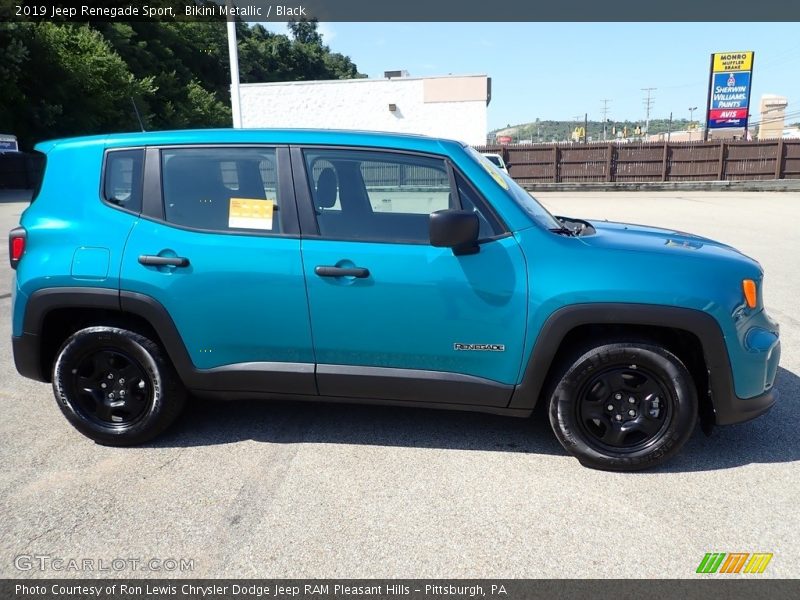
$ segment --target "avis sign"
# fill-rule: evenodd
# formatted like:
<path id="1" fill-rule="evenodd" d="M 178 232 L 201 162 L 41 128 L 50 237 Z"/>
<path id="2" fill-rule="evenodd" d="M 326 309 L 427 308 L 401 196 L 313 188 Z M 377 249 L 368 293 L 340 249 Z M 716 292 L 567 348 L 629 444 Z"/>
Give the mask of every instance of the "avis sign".
<path id="1" fill-rule="evenodd" d="M 743 52 L 728 52 L 712 54 L 711 63 L 709 98 L 707 109 L 707 125 L 709 129 L 730 128 L 747 128 L 751 85 L 753 58 L 754 54 L 751 50 Z"/>

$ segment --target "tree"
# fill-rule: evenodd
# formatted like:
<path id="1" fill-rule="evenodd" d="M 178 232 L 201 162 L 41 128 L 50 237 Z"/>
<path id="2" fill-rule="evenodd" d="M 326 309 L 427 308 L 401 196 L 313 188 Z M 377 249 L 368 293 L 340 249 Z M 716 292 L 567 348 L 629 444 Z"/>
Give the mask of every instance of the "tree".
<path id="1" fill-rule="evenodd" d="M 161 22 L 15 23 L 0 23 L 0 82 L 0 132 L 17 134 L 22 148 L 30 148 L 36 141 L 54 137 L 139 129 L 130 99 L 134 98 L 147 129 L 230 126 L 230 73 L 228 61 L 226 26 L 224 22 Z M 237 22 L 241 79 L 243 83 L 362 77 L 353 61 L 325 46 L 316 21 L 298 21 L 290 24 L 291 36 L 269 32 L 263 26 Z"/>
<path id="2" fill-rule="evenodd" d="M 288 23 L 289 29 L 295 41 L 302 44 L 310 44 L 322 47 L 322 37 L 318 30 L 318 23 L 316 19 L 308 20 L 302 19 L 298 21 L 293 20 Z"/>
<path id="3" fill-rule="evenodd" d="M 151 76 L 159 92 L 142 99 L 140 107 L 146 127 L 155 129 L 197 127 L 221 127 L 230 125 L 230 114 L 228 86 L 230 81 L 227 60 L 227 44 L 224 24 L 199 22 L 177 23 L 135 23 L 99 23 L 93 24 L 106 38 L 137 77 Z"/>
<path id="4" fill-rule="evenodd" d="M 88 134 L 117 129 L 132 129 L 136 123 L 129 98 L 144 98 L 156 90 L 152 76 L 136 77 L 131 73 L 126 64 L 99 33 L 84 25 L 43 23 L 0 24 L 0 46 L 4 57 L 10 56 L 12 60 L 4 60 L 3 84 L 4 92 L 0 107 L 0 130 L 16 133 L 25 148 L 34 139 L 46 136 L 51 138 L 78 133 Z"/>
<path id="5" fill-rule="evenodd" d="M 240 76 L 243 83 L 258 82 L 293 81 L 325 79 L 347 79 L 365 77 L 358 72 L 356 65 L 349 58 L 338 53 L 334 53 L 325 45 L 316 20 L 289 21 L 289 29 L 292 37 L 270 32 L 257 23 L 254 27 L 241 26 L 236 30 L 239 37 Z"/>

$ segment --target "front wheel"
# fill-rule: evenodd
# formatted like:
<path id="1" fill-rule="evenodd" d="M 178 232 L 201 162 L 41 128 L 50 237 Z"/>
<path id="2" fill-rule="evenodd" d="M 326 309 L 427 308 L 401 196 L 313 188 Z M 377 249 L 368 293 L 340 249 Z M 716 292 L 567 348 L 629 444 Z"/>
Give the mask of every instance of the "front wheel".
<path id="1" fill-rule="evenodd" d="M 128 446 L 143 443 L 158 435 L 174 421 L 184 405 L 186 394 L 171 364 L 159 345 L 142 335 L 119 328 L 100 326 L 80 330 L 67 339 L 58 352 L 53 368 L 52 380 L 55 397 L 62 412 L 76 429 L 99 444 L 114 446 Z"/>
<path id="2" fill-rule="evenodd" d="M 597 346 L 579 356 L 567 369 L 550 399 L 550 422 L 559 442 L 585 466 L 604 470 L 631 471 L 657 466 L 676 454 L 691 436 L 697 419 L 698 409 L 697 394 L 691 375 L 678 357 L 664 348 L 649 344 L 629 342 Z"/>

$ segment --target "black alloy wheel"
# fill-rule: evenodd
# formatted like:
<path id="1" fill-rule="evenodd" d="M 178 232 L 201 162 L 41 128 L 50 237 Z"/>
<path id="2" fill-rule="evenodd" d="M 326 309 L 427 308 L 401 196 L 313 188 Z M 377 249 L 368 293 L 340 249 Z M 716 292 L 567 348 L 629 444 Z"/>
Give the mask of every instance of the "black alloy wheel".
<path id="1" fill-rule="evenodd" d="M 588 441 L 600 449 L 621 452 L 634 451 L 655 443 L 664 435 L 673 405 L 668 387 L 653 373 L 645 368 L 633 364 L 609 368 L 588 379 L 579 393 L 576 405 L 578 421 Z"/>
<path id="2" fill-rule="evenodd" d="M 86 436 L 101 444 L 116 446 L 136 445 L 156 437 L 176 419 L 185 404 L 186 392 L 168 357 L 158 343 L 138 333 L 116 327 L 98 326 L 79 330 L 68 338 L 57 353 L 52 375 L 54 395 L 62 412 L 74 427 Z"/>
<path id="3" fill-rule="evenodd" d="M 698 410 L 697 390 L 691 375 L 681 360 L 669 350 L 656 344 L 636 341 L 626 341 L 595 346 L 579 353 L 562 365 L 562 374 L 550 397 L 550 423 L 559 442 L 585 466 L 602 470 L 631 471 L 654 467 L 663 463 L 677 453 L 691 436 L 697 422 Z"/>
<path id="4" fill-rule="evenodd" d="M 143 417 L 150 405 L 151 387 L 143 367 L 128 354 L 112 348 L 103 348 L 89 353 L 79 360 L 76 366 L 71 369 L 69 380 L 71 394 L 75 399 L 74 406 L 85 418 L 102 426 L 122 428 L 128 427 Z"/>

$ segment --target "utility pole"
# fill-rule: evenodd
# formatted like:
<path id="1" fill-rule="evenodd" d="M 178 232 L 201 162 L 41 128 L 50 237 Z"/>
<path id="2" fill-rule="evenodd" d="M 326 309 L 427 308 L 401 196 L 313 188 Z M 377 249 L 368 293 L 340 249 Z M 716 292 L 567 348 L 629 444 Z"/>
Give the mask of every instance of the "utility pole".
<path id="1" fill-rule="evenodd" d="M 602 113 L 603 127 L 603 141 L 606 141 L 607 137 L 607 123 L 608 107 L 608 103 L 612 100 L 608 99 L 604 99 L 600 101 L 603 103 Z"/>
<path id="2" fill-rule="evenodd" d="M 649 120 L 650 112 L 655 100 L 655 98 L 650 94 L 658 88 L 650 87 L 652 88 L 642 88 L 641 90 L 647 94 L 645 99 L 643 100 L 646 110 L 646 120 L 644 132 L 645 134 L 649 134 Z"/>
<path id="3" fill-rule="evenodd" d="M 584 113 L 584 144 L 588 144 L 588 113 Z"/>
<path id="4" fill-rule="evenodd" d="M 667 142 L 669 142 L 670 141 L 672 124 L 673 118 L 673 114 L 671 111 L 669 120 L 668 129 Z"/>
<path id="5" fill-rule="evenodd" d="M 234 17 L 229 17 L 227 21 L 227 30 L 229 57 L 231 80 L 231 101 L 233 128 L 242 128 L 240 88 L 238 49 L 236 30 L 236 22 Z M 231 1 L 229 0 L 228 6 L 232 7 Z"/>

